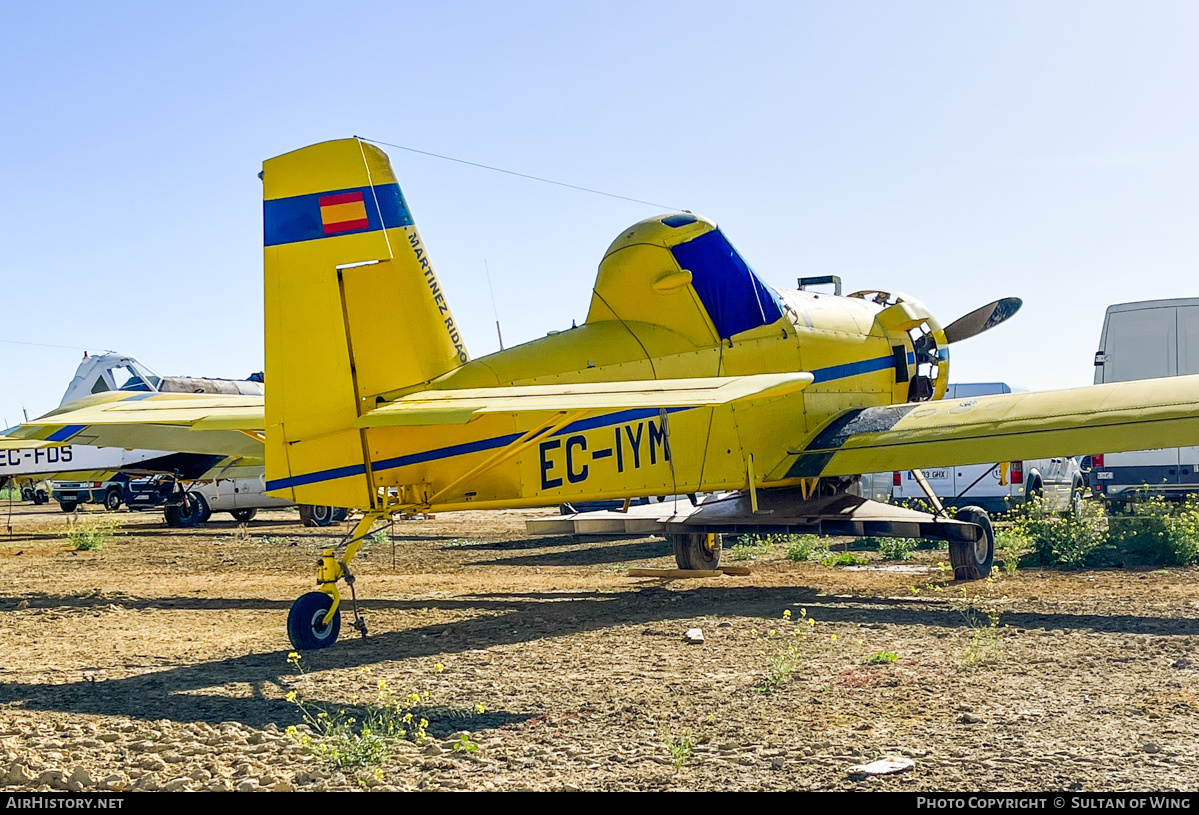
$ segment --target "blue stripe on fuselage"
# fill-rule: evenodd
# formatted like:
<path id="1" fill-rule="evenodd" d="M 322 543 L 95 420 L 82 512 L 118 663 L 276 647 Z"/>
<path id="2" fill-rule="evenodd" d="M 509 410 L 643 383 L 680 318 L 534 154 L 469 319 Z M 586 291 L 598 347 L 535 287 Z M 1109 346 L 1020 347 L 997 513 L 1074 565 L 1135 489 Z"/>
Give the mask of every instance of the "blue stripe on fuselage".
<path id="1" fill-rule="evenodd" d="M 811 372 L 814 376 L 813 384 L 819 384 L 825 382 L 888 369 L 894 367 L 894 358 L 890 356 L 877 358 L 812 370 Z M 914 358 L 909 362 L 914 362 Z"/>
<path id="2" fill-rule="evenodd" d="M 371 471 L 375 472 L 506 447 L 522 437 L 524 433 L 516 433 L 380 460 L 373 463 Z M 660 409 L 647 408 L 626 410 L 574 422 L 551 435 L 560 436 L 582 432 L 593 429 L 660 416 Z M 352 465 L 268 482 L 267 490 L 284 489 L 329 480 L 365 474 L 365 467 L 361 465 Z M 694 408 L 666 408 L 668 414 Z"/>

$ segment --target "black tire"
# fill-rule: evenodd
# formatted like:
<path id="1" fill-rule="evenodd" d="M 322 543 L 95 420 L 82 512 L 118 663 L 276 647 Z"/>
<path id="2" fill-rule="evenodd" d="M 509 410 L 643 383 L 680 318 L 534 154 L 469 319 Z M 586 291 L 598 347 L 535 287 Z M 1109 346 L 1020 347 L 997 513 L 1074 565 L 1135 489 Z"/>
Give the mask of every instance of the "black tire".
<path id="1" fill-rule="evenodd" d="M 722 548 L 722 535 L 716 534 L 693 533 L 695 534 L 671 535 L 670 538 L 678 568 L 685 570 L 718 570 Z"/>
<path id="2" fill-rule="evenodd" d="M 328 506 L 300 505 L 299 509 L 300 515 L 304 525 L 308 527 L 326 527 L 334 523 L 334 508 Z"/>
<path id="3" fill-rule="evenodd" d="M 247 522 L 256 517 L 258 510 L 255 508 L 244 508 L 242 509 L 231 510 L 231 514 L 234 519 L 240 522 Z"/>
<path id="4" fill-rule="evenodd" d="M 35 499 L 35 495 L 33 490 L 29 488 L 24 488 L 21 492 L 21 499 L 24 501 L 33 502 Z"/>
<path id="5" fill-rule="evenodd" d="M 1071 492 L 1066 511 L 1067 515 L 1076 518 L 1080 517 L 1082 513 L 1082 503 L 1086 488 L 1082 483 L 1075 481 L 1071 488 Z"/>
<path id="6" fill-rule="evenodd" d="M 976 506 L 967 506 L 955 513 L 954 519 L 974 524 L 982 528 L 983 536 L 978 542 L 949 542 L 949 553 L 956 580 L 974 580 L 986 578 L 991 574 L 994 558 L 994 532 L 990 519 L 984 510 Z"/>
<path id="7" fill-rule="evenodd" d="M 195 500 L 198 506 L 198 517 L 195 525 L 201 525 L 207 522 L 211 517 L 212 511 L 205 497 L 199 493 L 191 493 L 190 497 Z"/>
<path id="8" fill-rule="evenodd" d="M 119 510 L 123 502 L 121 492 L 115 489 L 107 491 L 104 500 L 104 506 L 109 511 L 115 511 Z"/>
<path id="9" fill-rule="evenodd" d="M 1026 489 L 1026 494 L 1025 498 L 1026 502 L 1031 502 L 1038 499 L 1042 499 L 1044 495 L 1043 485 L 1039 476 L 1030 479 Z"/>
<path id="10" fill-rule="evenodd" d="M 309 592 L 298 598 L 292 605 L 288 615 L 287 628 L 289 640 L 297 650 L 314 650 L 328 647 L 336 641 L 340 628 L 340 611 L 336 612 L 328 626 L 322 626 L 323 617 L 332 605 L 332 597 L 322 592 Z"/>
<path id="11" fill-rule="evenodd" d="M 202 498 L 188 494 L 179 497 L 177 503 L 167 505 L 164 509 L 164 517 L 168 526 L 178 528 L 191 528 L 203 523 L 204 511 L 201 504 Z"/>
<path id="12" fill-rule="evenodd" d="M 340 523 L 345 521 L 349 515 L 349 508 L 334 507 L 332 518 L 334 523 Z"/>
<path id="13" fill-rule="evenodd" d="M 66 501 L 60 501 L 60 506 L 63 512 L 67 513 L 74 512 L 78 505 L 78 502 Z"/>
<path id="14" fill-rule="evenodd" d="M 33 499 L 34 504 L 37 505 L 48 503 L 49 497 L 45 491 L 46 490 L 39 489 L 34 492 Z"/>

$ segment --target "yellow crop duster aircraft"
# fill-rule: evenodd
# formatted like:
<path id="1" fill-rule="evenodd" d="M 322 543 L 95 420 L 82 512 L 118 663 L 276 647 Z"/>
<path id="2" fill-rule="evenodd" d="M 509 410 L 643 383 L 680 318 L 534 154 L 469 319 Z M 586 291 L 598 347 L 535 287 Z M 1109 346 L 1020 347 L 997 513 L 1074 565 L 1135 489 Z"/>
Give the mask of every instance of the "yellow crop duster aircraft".
<path id="1" fill-rule="evenodd" d="M 116 399 L 45 417 L 17 431 L 26 438 L 244 454 L 265 443 L 268 490 L 298 503 L 354 507 L 365 511 L 340 558 L 326 550 L 316 591 L 298 598 L 289 615 L 288 633 L 298 649 L 329 646 L 339 633 L 338 585 L 371 525 L 395 512 L 544 506 L 563 502 L 736 490 L 739 495 L 673 516 L 667 503 L 663 525 L 681 568 L 712 568 L 719 562 L 721 533 L 764 529 L 934 537 L 947 540 L 958 578 L 976 578 L 990 573 L 994 539 L 985 512 L 969 507 L 952 519 L 864 501 L 848 492 L 858 473 L 1199 443 L 1199 376 L 940 402 L 947 380 L 949 346 L 1009 317 L 1020 301 L 999 300 L 943 328 L 917 299 L 876 290 L 843 297 L 803 290 L 777 291 L 764 284 L 713 222 L 686 212 L 648 218 L 620 233 L 602 258 L 585 324 L 472 361 L 386 155 L 371 144 L 351 139 L 320 143 L 264 162 L 266 398 L 257 398 L 167 394 Z"/>

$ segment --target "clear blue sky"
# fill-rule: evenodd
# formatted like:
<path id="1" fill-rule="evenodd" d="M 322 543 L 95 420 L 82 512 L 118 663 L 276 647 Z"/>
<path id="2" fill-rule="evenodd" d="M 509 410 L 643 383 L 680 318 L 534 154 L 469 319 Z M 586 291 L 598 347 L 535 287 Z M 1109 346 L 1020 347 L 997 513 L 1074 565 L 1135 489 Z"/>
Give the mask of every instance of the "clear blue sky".
<path id="1" fill-rule="evenodd" d="M 1008 324 L 954 349 L 953 380 L 1004 380 L 1034 389 L 1087 384 L 1105 305 L 1130 300 L 1199 295 L 1199 5 L 1192 2 L 752 2 L 464 3 L 316 3 L 6 3 L 0 37 L 3 97 L 0 150 L 0 427 L 54 408 L 83 349 L 131 352 L 163 374 L 241 377 L 262 369 L 261 160 L 317 141 L 359 135 L 700 212 L 715 219 L 758 272 L 773 286 L 793 286 L 797 275 L 839 274 L 849 289 L 886 288 L 919 296 L 945 323 L 998 296 L 1022 296 L 1026 307 Z M 390 149 L 397 174 L 474 357 L 497 349 L 485 264 L 509 346 L 584 318 L 598 258 L 622 227 L 662 210 L 540 184 Z"/>

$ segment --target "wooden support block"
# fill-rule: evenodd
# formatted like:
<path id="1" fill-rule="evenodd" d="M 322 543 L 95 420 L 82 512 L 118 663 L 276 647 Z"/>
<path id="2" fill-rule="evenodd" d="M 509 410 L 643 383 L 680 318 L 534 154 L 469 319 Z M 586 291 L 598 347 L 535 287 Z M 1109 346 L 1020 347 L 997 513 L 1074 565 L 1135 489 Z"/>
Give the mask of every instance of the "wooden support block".
<path id="1" fill-rule="evenodd" d="M 635 568 L 631 568 L 628 573 L 630 577 L 654 577 L 668 579 L 702 578 L 719 576 L 723 573 L 719 570 L 691 570 L 669 569 Z"/>
<path id="2" fill-rule="evenodd" d="M 727 575 L 740 576 L 747 576 L 752 573 L 750 568 L 745 566 L 719 566 L 719 571 Z"/>

